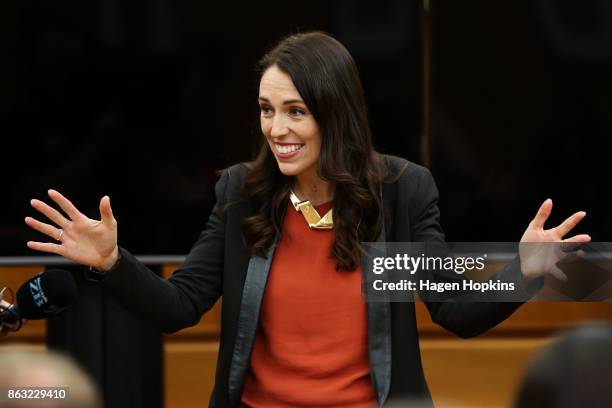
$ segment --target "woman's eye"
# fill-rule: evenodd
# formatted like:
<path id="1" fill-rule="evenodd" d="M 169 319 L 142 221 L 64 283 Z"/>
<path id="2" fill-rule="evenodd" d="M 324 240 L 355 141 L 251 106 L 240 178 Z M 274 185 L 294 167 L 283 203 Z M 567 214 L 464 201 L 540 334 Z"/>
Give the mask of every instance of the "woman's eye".
<path id="1" fill-rule="evenodd" d="M 290 114 L 293 116 L 301 116 L 305 115 L 305 111 L 303 109 L 297 108 L 293 108 L 291 109 L 290 110 Z"/>
<path id="2" fill-rule="evenodd" d="M 268 116 L 271 115 L 272 111 L 272 109 L 270 107 L 266 106 L 260 106 L 260 110 L 261 112 L 264 116 Z"/>

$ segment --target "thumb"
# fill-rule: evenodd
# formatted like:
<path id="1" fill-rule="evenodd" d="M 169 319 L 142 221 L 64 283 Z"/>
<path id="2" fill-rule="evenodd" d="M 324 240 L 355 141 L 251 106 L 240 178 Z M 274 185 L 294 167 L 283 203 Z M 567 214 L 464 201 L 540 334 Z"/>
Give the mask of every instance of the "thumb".
<path id="1" fill-rule="evenodd" d="M 548 269 L 548 272 L 556 278 L 562 282 L 567 282 L 568 280 L 567 276 L 566 275 L 557 265 L 554 265 Z"/>
<path id="2" fill-rule="evenodd" d="M 100 202 L 100 212 L 103 223 L 111 227 L 116 221 L 113 214 L 110 202 L 110 196 L 104 196 Z"/>

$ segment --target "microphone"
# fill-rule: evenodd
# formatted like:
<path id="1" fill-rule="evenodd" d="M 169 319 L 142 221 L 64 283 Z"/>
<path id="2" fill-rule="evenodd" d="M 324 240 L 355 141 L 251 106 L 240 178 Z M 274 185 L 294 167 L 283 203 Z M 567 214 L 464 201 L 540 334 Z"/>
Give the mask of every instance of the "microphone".
<path id="1" fill-rule="evenodd" d="M 20 327 L 21 319 L 36 320 L 43 319 L 60 312 L 69 306 L 73 301 L 76 296 L 77 288 L 74 278 L 71 273 L 65 270 L 56 269 L 52 269 L 39 274 L 26 281 L 19 289 L 16 296 L 16 304 L 0 309 L 0 326 L 6 324 L 9 331 L 17 331 Z"/>

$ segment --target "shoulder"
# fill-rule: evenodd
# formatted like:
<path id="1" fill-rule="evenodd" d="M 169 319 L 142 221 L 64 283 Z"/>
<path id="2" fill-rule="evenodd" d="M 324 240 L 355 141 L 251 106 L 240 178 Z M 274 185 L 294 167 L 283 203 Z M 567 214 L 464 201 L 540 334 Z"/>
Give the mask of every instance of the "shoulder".
<path id="1" fill-rule="evenodd" d="M 394 209 L 390 211 L 396 211 L 399 209 L 402 211 L 408 210 L 404 214 L 414 217 L 422 213 L 424 209 L 429 207 L 437 202 L 439 194 L 436 184 L 430 171 L 425 167 L 402 158 L 386 155 L 380 155 L 387 167 L 386 176 L 383 183 L 383 197 L 385 202 Z"/>
<path id="2" fill-rule="evenodd" d="M 225 178 L 226 182 L 235 185 L 244 185 L 245 179 L 249 172 L 252 167 L 252 162 L 242 162 L 230 166 L 226 168 L 219 171 L 222 180 Z"/>
<path id="3" fill-rule="evenodd" d="M 234 202 L 246 198 L 246 193 L 244 189 L 246 178 L 252 166 L 252 162 L 242 162 L 230 166 L 224 169 L 217 171 L 220 177 L 215 186 L 215 190 L 218 200 L 220 199 L 225 202 Z"/>
<path id="4" fill-rule="evenodd" d="M 399 186 L 412 185 L 416 186 L 424 184 L 434 184 L 431 172 L 425 167 L 400 157 L 391 155 L 379 154 L 383 166 L 385 175 L 383 179 L 383 184 L 394 184 Z"/>

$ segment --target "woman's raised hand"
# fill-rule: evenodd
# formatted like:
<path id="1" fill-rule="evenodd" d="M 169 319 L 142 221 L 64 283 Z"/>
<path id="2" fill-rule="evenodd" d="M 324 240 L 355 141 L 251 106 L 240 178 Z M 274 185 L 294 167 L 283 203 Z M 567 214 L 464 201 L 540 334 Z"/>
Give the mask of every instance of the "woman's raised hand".
<path id="1" fill-rule="evenodd" d="M 553 204 L 551 199 L 546 199 L 522 236 L 519 246 L 519 251 L 522 274 L 528 278 L 535 278 L 549 273 L 561 280 L 566 281 L 566 276 L 556 264 L 571 253 L 581 244 L 590 242 L 591 238 L 588 234 L 581 234 L 563 239 L 587 214 L 582 210 L 573 214 L 556 227 L 549 229 L 544 229 L 544 225 L 551 213 Z"/>
<path id="2" fill-rule="evenodd" d="M 26 217 L 25 221 L 27 225 L 51 238 L 57 242 L 51 243 L 28 241 L 27 246 L 34 250 L 60 255 L 67 259 L 80 264 L 91 266 L 102 271 L 110 269 L 118 259 L 119 253 L 117 243 L 117 222 L 114 218 L 108 196 L 103 197 L 100 202 L 100 210 L 101 220 L 90 219 L 79 211 L 69 200 L 55 190 L 49 190 L 48 195 L 63 211 L 65 215 L 42 201 L 35 199 L 31 200 L 31 206 L 48 218 L 53 224 L 41 222 L 31 217 Z"/>

